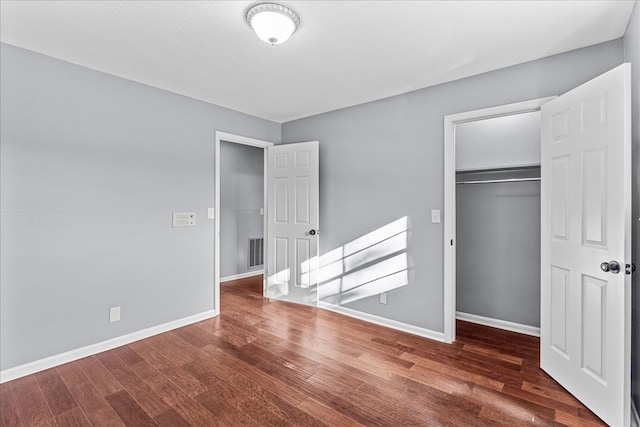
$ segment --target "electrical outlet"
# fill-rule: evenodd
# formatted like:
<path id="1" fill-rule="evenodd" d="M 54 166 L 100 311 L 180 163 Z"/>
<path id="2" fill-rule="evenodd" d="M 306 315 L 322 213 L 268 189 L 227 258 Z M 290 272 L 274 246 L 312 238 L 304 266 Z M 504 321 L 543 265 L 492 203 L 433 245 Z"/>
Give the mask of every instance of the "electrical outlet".
<path id="1" fill-rule="evenodd" d="M 387 304 L 387 296 L 386 292 L 384 292 L 379 294 L 379 300 L 380 304 Z"/>
<path id="2" fill-rule="evenodd" d="M 116 306 L 118 307 L 111 307 L 110 310 L 110 315 L 109 320 L 111 323 L 114 322 L 120 321 L 120 318 L 121 310 L 120 306 Z"/>

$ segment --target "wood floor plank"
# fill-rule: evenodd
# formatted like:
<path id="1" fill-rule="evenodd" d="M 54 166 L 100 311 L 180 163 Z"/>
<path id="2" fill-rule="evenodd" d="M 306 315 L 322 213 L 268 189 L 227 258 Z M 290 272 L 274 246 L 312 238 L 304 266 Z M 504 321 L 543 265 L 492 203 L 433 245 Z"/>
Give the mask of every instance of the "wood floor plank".
<path id="1" fill-rule="evenodd" d="M 218 426 L 222 427 L 311 426 L 351 427 L 374 426 L 604 426 L 603 422 L 539 368 L 539 338 L 458 320 L 456 343 L 446 344 L 358 320 L 334 312 L 262 297 L 261 276 L 221 284 L 221 315 L 0 385 L 0 427 L 37 425 L 121 427 L 126 426 Z"/>
<path id="2" fill-rule="evenodd" d="M 481 412 L 480 416 L 486 418 L 491 419 L 495 421 L 494 415 L 498 414 L 523 422 L 532 423 L 535 425 L 548 425 L 555 417 L 555 411 L 554 409 L 513 396 L 480 386 L 475 385 L 473 392 L 486 403 Z"/>
<path id="3" fill-rule="evenodd" d="M 53 368 L 34 374 L 39 386 L 53 416 L 56 416 L 71 410 L 78 406 L 75 400 L 59 375 L 56 369 Z"/>
<path id="4" fill-rule="evenodd" d="M 162 372 L 155 369 L 145 361 L 143 361 L 131 366 L 131 368 L 150 389 L 166 403 L 170 406 L 174 405 L 177 402 L 189 398 L 187 394 L 166 377 Z"/>
<path id="5" fill-rule="evenodd" d="M 114 410 L 127 426 L 151 427 L 158 426 L 148 414 L 129 394 L 126 390 L 123 390 L 107 396 L 105 398 Z"/>
<path id="6" fill-rule="evenodd" d="M 488 420 L 500 425 L 505 425 L 522 427 L 529 426 L 559 426 L 560 424 L 554 420 L 550 420 L 524 411 L 518 410 L 512 407 L 506 407 L 500 408 L 492 406 L 483 408 L 479 416 L 482 419 Z"/>
<path id="7" fill-rule="evenodd" d="M 356 353 L 350 356 L 346 356 L 341 353 L 335 353 L 331 351 L 327 351 L 326 347 L 317 349 L 311 349 L 294 345 L 289 345 L 289 350 L 281 354 L 287 358 L 288 352 L 296 352 L 309 358 L 317 362 L 323 367 L 328 368 L 337 376 L 346 378 L 350 377 L 354 377 L 361 381 L 376 385 L 380 385 L 384 384 L 388 392 L 395 398 L 400 397 L 404 391 L 404 386 L 394 381 L 385 373 L 378 370 L 359 359 L 361 353 Z M 318 376 L 318 370 L 310 379 Z"/>
<path id="8" fill-rule="evenodd" d="M 504 387 L 504 383 L 478 373 L 469 372 L 449 365 L 432 361 L 434 360 L 420 358 L 411 354 L 406 354 L 402 357 L 415 362 L 415 364 L 411 369 L 428 375 L 431 370 L 445 374 L 464 381 L 472 382 L 476 384 L 485 386 L 496 390 L 500 390 Z"/>
<path id="9" fill-rule="evenodd" d="M 123 387 L 113 376 L 93 355 L 75 362 L 82 370 L 87 377 L 93 384 L 98 392 L 103 396 L 112 394 L 123 389 Z"/>
<path id="10" fill-rule="evenodd" d="M 475 383 L 470 381 L 464 380 L 451 376 L 445 374 L 438 371 L 420 367 L 416 367 L 411 369 L 408 373 L 400 375 L 414 382 L 425 385 L 448 394 L 461 397 L 469 395 L 472 391 L 473 387 Z M 499 389 L 503 387 L 501 383 Z"/>
<path id="11" fill-rule="evenodd" d="M 434 419 L 438 420 L 438 424 L 467 426 L 474 424 L 482 408 L 481 404 L 467 399 L 459 395 L 449 394 L 436 389 L 424 384 L 412 382 L 408 382 L 406 390 L 403 398 L 404 405 L 408 408 L 409 412 L 414 414 L 419 417 L 423 414 L 427 414 Z M 444 412 L 442 408 L 448 408 Z"/>
<path id="12" fill-rule="evenodd" d="M 415 363 L 410 361 L 382 354 L 369 353 L 365 353 L 357 359 L 363 364 L 359 366 L 366 366 L 369 370 L 374 371 L 384 378 L 391 378 L 396 374 L 403 374 L 409 371 Z"/>
<path id="13" fill-rule="evenodd" d="M 591 427 L 602 426 L 602 422 L 598 419 L 594 420 L 588 418 L 586 419 L 582 417 L 569 414 L 565 413 L 561 411 L 556 411 L 555 420 L 562 425 L 565 425 L 575 427 Z"/>
<path id="14" fill-rule="evenodd" d="M 298 408 L 319 420 L 322 420 L 326 425 L 331 426 L 354 427 L 364 427 L 364 425 L 325 405 L 312 398 L 307 398 L 297 406 Z"/>
<path id="15" fill-rule="evenodd" d="M 162 354 L 149 345 L 149 341 L 146 339 L 129 344 L 129 347 L 133 350 L 145 360 L 157 369 L 164 369 L 181 366 L 180 364 L 168 357 Z"/>
<path id="16" fill-rule="evenodd" d="M 172 367 L 159 370 L 166 376 L 166 377 L 189 396 L 193 397 L 206 391 L 206 387 L 181 367 Z"/>
<path id="17" fill-rule="evenodd" d="M 88 419 L 94 426 L 117 427 L 125 426 L 121 420 L 105 399 L 103 394 L 95 387 L 94 382 L 89 380 L 77 361 L 72 363 L 63 365 L 56 368 L 62 379 L 65 383 Z"/>
<path id="18" fill-rule="evenodd" d="M 115 354 L 117 354 L 119 358 L 123 360 L 127 365 L 132 365 L 144 361 L 144 359 L 140 356 L 132 349 L 126 345 L 125 346 L 119 347 L 113 350 Z"/>
<path id="19" fill-rule="evenodd" d="M 196 355 L 186 349 L 191 349 L 194 347 L 186 345 L 180 338 L 176 339 L 172 337 L 172 331 L 166 334 L 163 334 L 152 337 L 145 340 L 151 352 L 153 352 L 164 356 L 165 360 L 169 362 L 171 366 L 180 366 L 193 360 Z"/>
<path id="20" fill-rule="evenodd" d="M 34 375 L 18 379 L 12 382 L 11 385 L 17 407 L 17 411 L 24 426 L 54 426 L 55 422 Z"/>
<path id="21" fill-rule="evenodd" d="M 89 421 L 82 410 L 78 407 L 74 407 L 74 408 L 59 415 L 55 417 L 56 424 L 61 427 L 91 427 L 92 424 Z"/>
<path id="22" fill-rule="evenodd" d="M 157 394 L 129 367 L 113 352 L 106 352 L 98 355 L 97 358 L 114 376 L 125 388 L 126 394 L 118 394 L 118 392 L 108 396 L 131 396 L 144 410 L 151 418 L 159 415 L 170 409 L 166 402 Z"/>
<path id="23" fill-rule="evenodd" d="M 154 420 L 160 427 L 190 427 L 193 426 L 182 417 L 173 409 L 171 409 L 166 412 L 156 417 Z"/>
<path id="24" fill-rule="evenodd" d="M 246 414 L 230 404 L 222 397 L 214 393 L 210 393 L 205 397 L 204 393 L 200 398 L 200 403 L 209 413 L 215 420 L 213 424 L 205 424 L 208 425 L 227 427 L 243 426 L 258 427 L 264 426 L 260 422 L 255 421 Z"/>
<path id="25" fill-rule="evenodd" d="M 296 405 L 305 399 L 298 390 L 288 386 L 275 377 L 270 376 L 254 366 L 245 363 L 241 360 L 223 351 L 217 351 L 215 356 L 216 366 L 223 366 L 235 373 L 226 378 L 234 384 L 238 380 L 237 376 L 242 376 L 272 391 L 277 393 L 280 397 L 293 405 Z"/>
<path id="26" fill-rule="evenodd" d="M 523 362 L 522 357 L 518 357 L 507 354 L 497 350 L 472 344 L 463 344 L 462 351 L 480 354 L 488 357 L 506 362 L 519 366 L 521 366 Z"/>
<path id="27" fill-rule="evenodd" d="M 185 420 L 195 427 L 202 426 L 219 426 L 219 420 L 213 413 L 209 411 L 202 405 L 190 397 L 189 399 L 185 399 L 175 403 L 172 408 Z"/>
<path id="28" fill-rule="evenodd" d="M 203 330 L 207 332 L 212 334 L 222 327 L 221 324 L 221 316 L 218 316 L 211 318 L 195 323 L 194 325 Z"/>
<path id="29" fill-rule="evenodd" d="M 183 340 L 195 347 L 203 347 L 207 345 L 211 344 L 212 334 L 205 331 L 199 328 L 187 327 L 184 327 L 173 330 L 171 333 L 177 335 Z"/>
<path id="30" fill-rule="evenodd" d="M 300 426 L 319 427 L 323 425 L 322 421 L 317 420 L 306 413 L 298 409 L 296 405 L 291 404 L 274 392 L 266 388 L 255 382 L 240 375 L 236 375 L 229 380 L 236 389 L 240 390 L 246 394 L 251 400 L 268 404 L 272 408 L 271 411 L 275 413 L 281 418 L 292 425 Z"/>
<path id="31" fill-rule="evenodd" d="M 10 383 L 0 384 L 0 427 L 19 427 L 23 426 L 22 422 L 18 413 L 17 406 Z"/>
<path id="32" fill-rule="evenodd" d="M 400 408 L 400 400 L 396 399 L 391 399 L 385 395 L 385 389 L 365 383 L 349 395 L 349 401 L 360 414 L 367 417 L 369 425 L 387 426 L 392 425 L 413 426 L 438 425 L 437 418 L 433 417 L 431 413 L 424 411 L 417 413 L 404 406 Z"/>
<path id="33" fill-rule="evenodd" d="M 261 402 L 257 405 L 258 401 L 253 399 L 245 392 L 236 388 L 224 380 L 217 384 L 217 387 L 196 397 L 196 400 L 207 406 L 209 402 L 221 399 L 227 405 L 233 408 L 239 413 L 246 414 L 254 423 L 265 426 L 278 425 L 287 426 L 292 424 L 287 422 L 275 408 L 268 402 Z"/>
<path id="34" fill-rule="evenodd" d="M 568 394 L 565 390 L 555 389 L 550 388 L 543 385 L 537 384 L 532 383 L 527 381 L 523 381 L 522 390 L 531 393 L 537 394 L 544 397 L 558 401 L 577 408 L 585 407 L 576 398 Z"/>

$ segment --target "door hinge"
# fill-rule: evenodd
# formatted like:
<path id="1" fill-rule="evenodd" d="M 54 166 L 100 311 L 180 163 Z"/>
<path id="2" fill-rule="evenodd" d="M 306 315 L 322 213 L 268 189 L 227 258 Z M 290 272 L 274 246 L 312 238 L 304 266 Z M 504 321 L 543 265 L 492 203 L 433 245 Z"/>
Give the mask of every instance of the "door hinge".
<path id="1" fill-rule="evenodd" d="M 453 239 L 450 240 L 450 245 L 453 246 Z"/>
<path id="2" fill-rule="evenodd" d="M 634 263 L 630 263 L 632 264 L 625 264 L 625 274 L 630 275 L 635 271 L 636 267 Z"/>

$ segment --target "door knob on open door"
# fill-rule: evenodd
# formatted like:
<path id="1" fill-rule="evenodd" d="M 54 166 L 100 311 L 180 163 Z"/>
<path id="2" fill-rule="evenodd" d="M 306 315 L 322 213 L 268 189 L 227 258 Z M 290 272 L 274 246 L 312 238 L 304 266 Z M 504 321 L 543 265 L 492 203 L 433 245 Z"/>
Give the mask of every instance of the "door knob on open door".
<path id="1" fill-rule="evenodd" d="M 315 233 L 317 233 L 315 229 L 311 229 L 309 232 L 309 234 L 312 236 L 317 234 Z"/>
<path id="2" fill-rule="evenodd" d="M 601 263 L 600 267 L 602 271 L 606 272 L 610 272 L 616 274 L 620 273 L 620 264 L 616 261 L 611 261 L 609 262 L 605 262 Z"/>

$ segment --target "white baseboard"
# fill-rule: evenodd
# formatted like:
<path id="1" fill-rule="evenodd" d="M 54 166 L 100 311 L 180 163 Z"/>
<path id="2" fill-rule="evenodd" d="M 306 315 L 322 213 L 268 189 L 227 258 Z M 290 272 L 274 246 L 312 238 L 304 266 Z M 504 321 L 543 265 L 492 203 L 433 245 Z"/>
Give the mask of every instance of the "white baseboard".
<path id="1" fill-rule="evenodd" d="M 67 363 L 121 346 L 146 338 L 197 322 L 211 318 L 216 316 L 217 314 L 213 309 L 205 312 L 179 319 L 114 338 L 101 342 L 76 349 L 31 362 L 8 369 L 0 371 L 0 384 L 57 366 Z"/>
<path id="2" fill-rule="evenodd" d="M 472 314 L 461 312 L 456 312 L 456 319 L 462 320 L 483 325 L 520 333 L 540 337 L 540 328 L 536 327 L 512 322 L 496 319 L 489 318 Z"/>
<path id="3" fill-rule="evenodd" d="M 640 417 L 634 402 L 632 398 L 631 400 L 631 424 L 630 422 L 631 427 L 640 427 Z"/>
<path id="4" fill-rule="evenodd" d="M 444 333 L 431 330 L 411 325 L 401 322 L 366 313 L 340 306 L 319 301 L 318 303 L 318 307 L 348 316 L 393 329 L 398 330 L 437 341 L 444 342 Z"/>
<path id="5" fill-rule="evenodd" d="M 264 270 L 255 270 L 257 271 L 252 271 L 244 273 L 228 276 L 219 279 L 221 283 L 229 281 L 237 280 L 255 276 L 262 275 L 263 275 Z"/>

